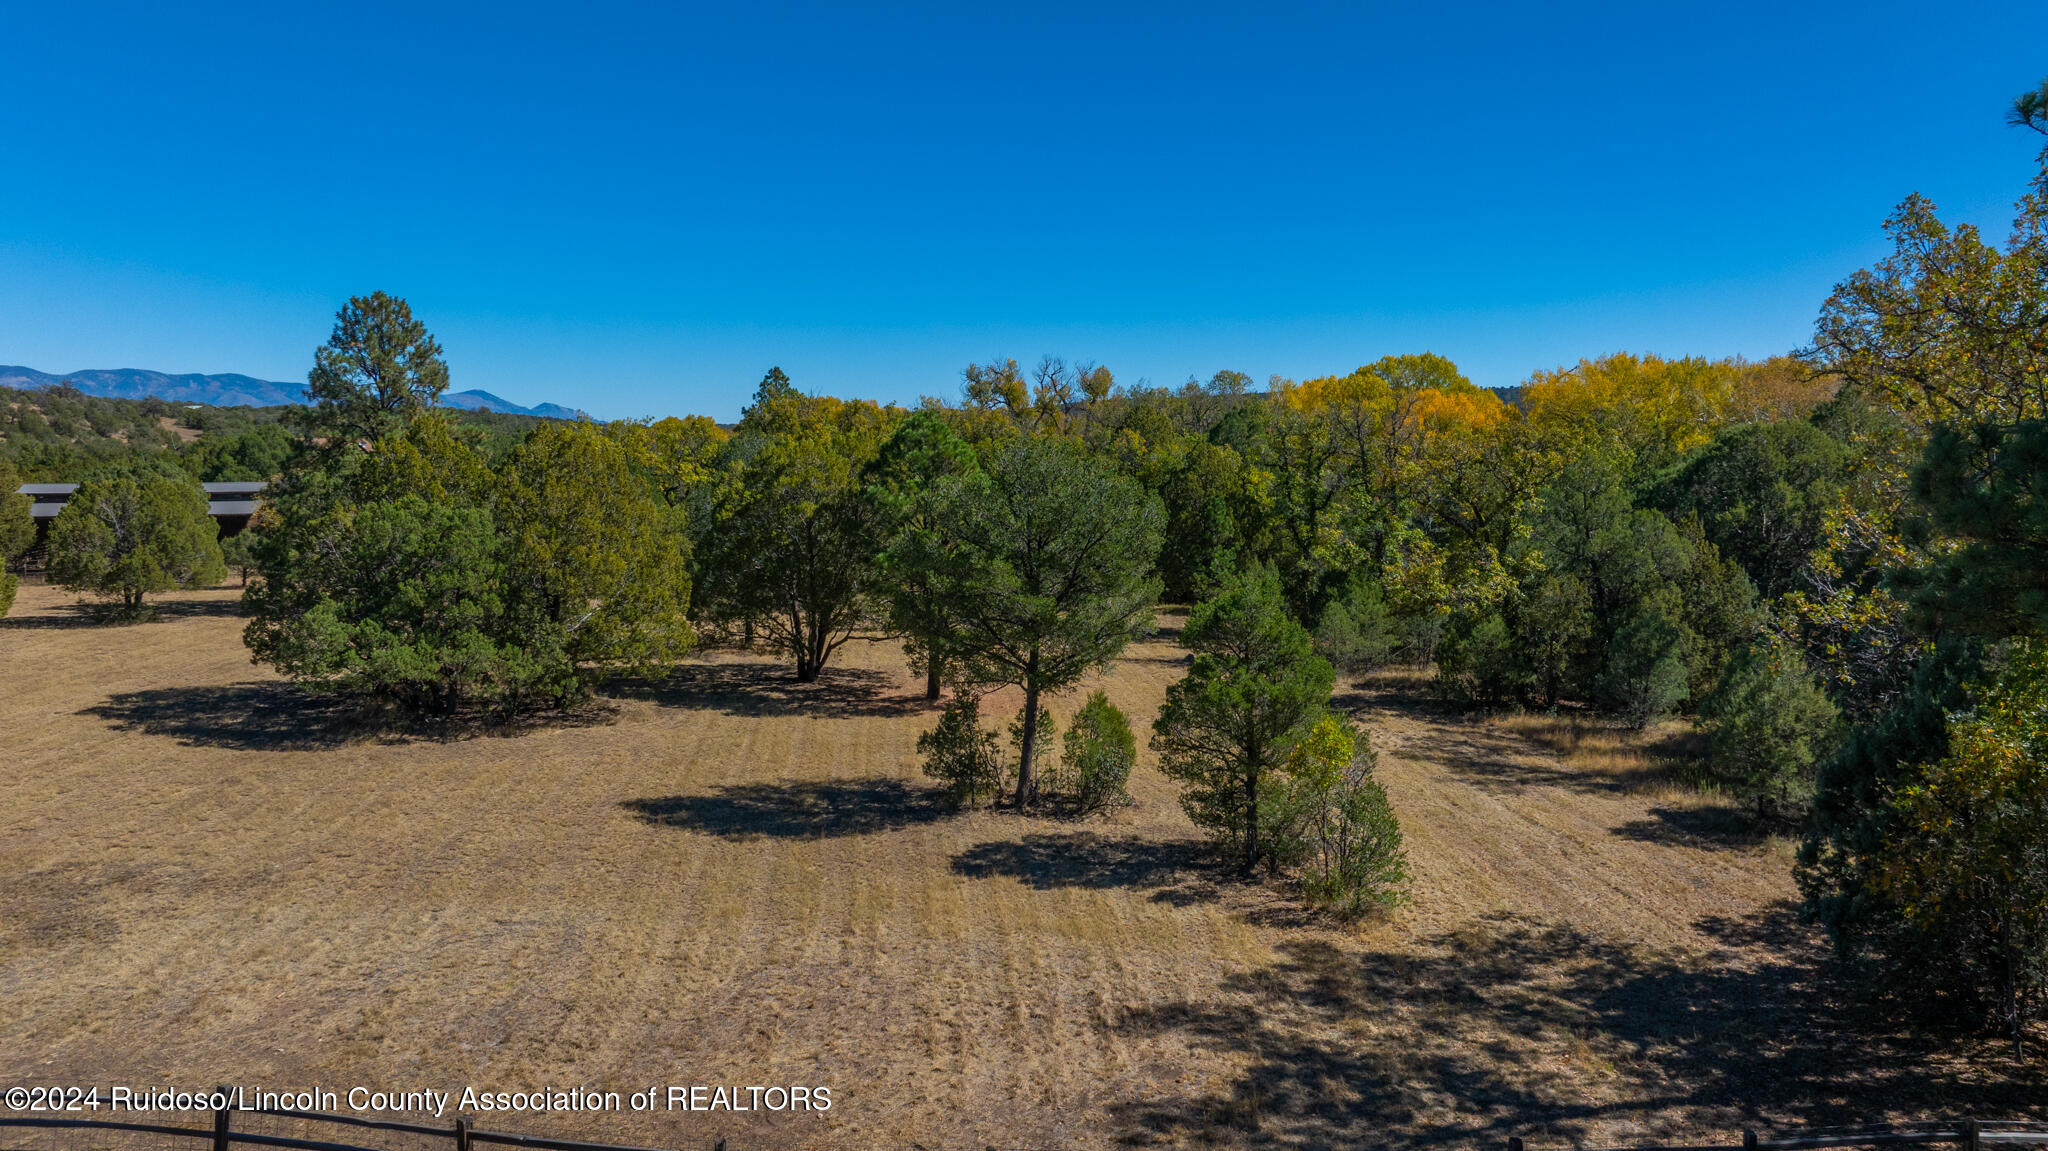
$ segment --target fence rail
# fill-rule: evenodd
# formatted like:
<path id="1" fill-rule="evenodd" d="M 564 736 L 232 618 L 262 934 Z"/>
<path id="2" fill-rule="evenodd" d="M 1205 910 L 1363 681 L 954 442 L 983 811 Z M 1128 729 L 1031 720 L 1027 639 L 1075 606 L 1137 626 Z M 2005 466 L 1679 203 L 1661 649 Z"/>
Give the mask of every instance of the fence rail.
<path id="1" fill-rule="evenodd" d="M 656 1151 L 660 1149 L 473 1129 L 467 1117 L 457 1118 L 452 1126 L 434 1126 L 287 1109 L 221 1109 L 213 1111 L 213 1122 L 205 1128 L 120 1120 L 49 1118 L 0 1114 L 0 1133 L 8 1129 L 71 1129 L 128 1132 L 210 1142 L 210 1151 L 230 1151 L 236 1145 L 282 1148 L 292 1151 L 387 1151 L 361 1142 L 344 1142 L 233 1130 L 231 1119 L 236 1114 L 327 1124 L 364 1131 L 380 1131 L 451 1141 L 453 1151 L 475 1151 L 479 1144 L 536 1149 L 540 1151 Z M 1823 1151 L 1827 1149 L 1936 1144 L 1954 1145 L 1965 1151 L 1990 1151 L 1991 1147 L 2048 1146 L 2048 1122 L 1967 1119 L 1859 1128 L 1819 1128 L 1764 1137 L 1745 1129 L 1736 1143 L 1680 1145 L 1636 1145 L 1602 1151 Z M 1507 1151 L 1532 1151 L 1522 1137 L 1507 1139 Z M 725 1151 L 725 1140 L 717 1140 L 713 1151 Z"/>
<path id="2" fill-rule="evenodd" d="M 234 1130 L 231 1121 L 235 1114 L 294 1120 L 450 1140 L 454 1151 L 472 1151 L 479 1144 L 532 1148 L 538 1151 L 664 1151 L 656 1148 L 551 1138 L 515 1133 L 474 1129 L 467 1117 L 458 1117 L 450 1127 L 364 1119 L 348 1115 L 280 1109 L 220 1109 L 213 1111 L 213 1123 L 206 1128 L 121 1120 L 52 1118 L 0 1114 L 0 1129 L 65 1129 L 130 1132 L 210 1142 L 212 1151 L 229 1151 L 236 1145 L 284 1148 L 296 1151 L 385 1151 L 361 1142 L 344 1142 Z M 718 1140 L 714 1151 L 725 1151 L 725 1140 Z"/>
<path id="3" fill-rule="evenodd" d="M 1753 1130 L 1744 1130 L 1738 1143 L 1687 1145 L 1634 1145 L 1624 1148 L 1607 1148 L 1600 1151 L 1820 1151 L 1833 1148 L 1881 1147 L 1924 1144 L 1953 1144 L 1967 1151 L 1984 1151 L 1991 1146 L 2048 1146 L 2048 1123 L 2031 1121 L 2001 1121 L 1961 1119 L 1857 1128 L 1820 1128 L 1763 1138 Z M 1520 1136 L 1508 1139 L 1508 1151 L 1530 1151 Z"/>

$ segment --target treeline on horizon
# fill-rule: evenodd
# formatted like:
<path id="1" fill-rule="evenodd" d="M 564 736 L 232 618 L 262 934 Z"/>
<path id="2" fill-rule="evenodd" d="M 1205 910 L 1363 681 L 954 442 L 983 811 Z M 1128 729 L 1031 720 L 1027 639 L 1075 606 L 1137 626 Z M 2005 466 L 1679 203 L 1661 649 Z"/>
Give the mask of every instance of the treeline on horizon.
<path id="1" fill-rule="evenodd" d="M 504 452 L 433 406 L 448 380 L 438 347 L 402 301 L 382 294 L 350 300 L 321 350 L 252 557 L 248 641 L 256 657 L 301 680 L 438 712 L 478 703 L 509 712 L 575 705 L 608 676 L 656 673 L 701 641 L 780 651 L 799 681 L 817 680 L 856 633 L 900 636 L 933 701 L 953 686 L 956 701 L 925 745 L 929 766 L 962 798 L 1036 799 L 1044 697 L 1111 663 L 1162 602 L 1194 605 L 1183 639 L 1197 657 L 1152 729 L 1165 769 L 1185 783 L 1188 812 L 1249 870 L 1289 850 L 1375 871 L 1354 892 L 1398 883 L 1398 834 L 1369 781 L 1370 747 L 1328 705 L 1332 667 L 1429 666 L 1444 697 L 1476 707 L 1571 708 L 1635 725 L 1687 713 L 1709 732 L 1708 779 L 1803 837 L 1795 867 L 1807 914 L 1831 931 L 1846 964 L 1900 1005 L 2000 1025 L 2019 1043 L 2048 986 L 2048 441 L 2048 148 L 2002 247 L 1910 196 L 1886 224 L 1894 254 L 1843 281 L 1822 307 L 1810 349 L 1759 363 L 1613 354 L 1531 377 L 1511 405 L 1435 354 L 1393 355 L 1344 374 L 1253 388 L 1232 371 L 1178 391 L 1118 388 L 1107 368 L 1001 360 L 965 368 L 961 396 L 906 408 L 805 393 L 771 369 L 735 428 L 697 417 L 603 424 L 543 422 Z M 964 701 L 1004 683 L 1023 689 L 1007 768 Z M 1094 708 L 1085 755 L 1115 752 L 1124 720 Z M 2015 103 L 2014 122 L 2048 131 L 2047 85 Z M 127 506 L 116 475 L 81 508 Z M 1309 824 L 1332 830 L 1314 845 L 1286 838 Z"/>
<path id="2" fill-rule="evenodd" d="M 294 423 L 305 419 L 304 407 L 231 407 L 173 402 L 154 397 L 139 400 L 93 396 L 66 385 L 31 389 L 0 388 L 0 459 L 13 465 L 22 483 L 82 482 L 133 465 L 139 457 L 157 458 L 200 482 L 270 480 L 280 475 L 290 453 Z M 452 421 L 481 434 L 481 446 L 495 456 L 503 456 L 545 417 L 475 410 L 443 409 Z"/>

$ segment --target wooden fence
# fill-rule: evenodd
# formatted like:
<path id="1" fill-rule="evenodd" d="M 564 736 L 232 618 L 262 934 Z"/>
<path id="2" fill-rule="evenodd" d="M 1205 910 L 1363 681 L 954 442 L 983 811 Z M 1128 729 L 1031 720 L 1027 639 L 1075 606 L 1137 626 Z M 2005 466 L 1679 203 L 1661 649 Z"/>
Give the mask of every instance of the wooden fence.
<path id="1" fill-rule="evenodd" d="M 116 1120 L 45 1118 L 0 1114 L 0 1130 L 28 1128 L 133 1132 L 175 1139 L 205 1140 L 211 1144 L 210 1151 L 229 1151 L 235 1145 L 297 1149 L 301 1151 L 384 1151 L 366 1144 L 372 1140 L 347 1141 L 347 1132 L 337 1132 L 334 1140 L 312 1139 L 234 1130 L 231 1124 L 235 1109 L 214 1109 L 209 1127 L 192 1127 Z M 365 1119 L 346 1115 L 278 1109 L 243 1109 L 240 1114 L 332 1124 L 362 1132 L 378 1131 L 449 1140 L 453 1151 L 474 1151 L 480 1145 L 497 1145 L 535 1149 L 539 1151 L 661 1151 L 651 1148 L 560 1139 L 475 1129 L 467 1117 L 458 1117 L 450 1127 Z M 713 1151 L 725 1151 L 725 1142 L 719 1139 Z"/>
<path id="2" fill-rule="evenodd" d="M 1636 1145 L 1602 1151 L 1818 1151 L 1822 1149 L 1924 1144 L 1950 1144 L 1968 1151 L 1984 1151 L 1999 1146 L 2048 1145 L 2048 1123 L 2024 1121 L 2001 1121 L 1961 1119 L 1876 1127 L 1835 1127 L 1783 1133 L 1762 1139 L 1755 1130 L 1743 1130 L 1739 1142 L 1723 1144 L 1667 1145 Z M 1528 1151 L 1528 1146 L 1520 1136 L 1508 1139 L 1508 1151 Z"/>
<path id="3" fill-rule="evenodd" d="M 1860 1128 L 1820 1128 L 1761 1137 L 1753 1130 L 1743 1131 L 1738 1143 L 1681 1145 L 1639 1145 L 1605 1151 L 1799 1151 L 1923 1144 L 1949 1144 L 1966 1151 L 1991 1151 L 2004 1146 L 2048 1146 L 2048 1123 L 1967 1119 Z M 114 1120 L 29 1117 L 0 1113 L 0 1144 L 7 1129 L 39 1129 L 128 1132 L 211 1143 L 209 1151 L 230 1151 L 236 1145 L 293 1149 L 297 1151 L 386 1151 L 369 1145 L 369 1137 L 349 1142 L 346 1130 L 331 1141 L 233 1130 L 233 1109 L 214 1110 L 210 1127 L 194 1127 Z M 367 1119 L 328 1113 L 265 1109 L 245 1110 L 242 1114 L 328 1124 L 366 1133 L 378 1131 L 450 1141 L 450 1151 L 477 1151 L 480 1145 L 530 1148 L 536 1151 L 655 1151 L 659 1149 L 552 1138 L 475 1129 L 467 1118 L 457 1118 L 452 1126 L 433 1126 Z M 1522 1137 L 1507 1140 L 1508 1151 L 1531 1151 Z M 725 1140 L 717 1140 L 712 1151 L 726 1151 Z"/>

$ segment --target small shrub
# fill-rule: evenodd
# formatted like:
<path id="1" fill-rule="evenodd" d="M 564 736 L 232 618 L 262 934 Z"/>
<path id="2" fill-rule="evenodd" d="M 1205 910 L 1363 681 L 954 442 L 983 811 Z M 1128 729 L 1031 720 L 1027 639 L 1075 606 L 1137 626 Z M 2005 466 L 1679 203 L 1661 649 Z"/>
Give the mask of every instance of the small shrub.
<path id="1" fill-rule="evenodd" d="M 1438 673 L 1438 690 L 1447 698 L 1465 703 L 1497 705 L 1512 698 L 1515 690 L 1514 670 L 1517 665 L 1517 638 L 1499 614 L 1490 612 L 1477 620 L 1463 621 L 1467 626 L 1452 628 L 1435 650 Z"/>
<path id="2" fill-rule="evenodd" d="M 1397 641 L 1392 620 L 1380 589 L 1376 584 L 1359 582 L 1343 598 L 1333 601 L 1325 608 L 1314 637 L 1315 649 L 1336 667 L 1351 672 L 1364 671 L 1383 665 L 1391 658 Z"/>
<path id="3" fill-rule="evenodd" d="M 1660 719 L 1685 700 L 1689 685 L 1688 662 L 1692 639 L 1682 625 L 1662 605 L 1653 605 L 1638 613 L 1616 633 L 1611 645 L 1608 666 L 1598 682 L 1603 694 L 1615 709 L 1638 730 Z"/>
<path id="4" fill-rule="evenodd" d="M 1304 899 L 1311 905 L 1348 918 L 1390 908 L 1402 901 L 1409 872 L 1400 827 L 1383 788 L 1371 776 L 1377 760 L 1366 736 L 1337 715 L 1327 715 L 1295 744 L 1286 767 L 1289 780 L 1286 829 L 1274 856 L 1299 867 L 1297 882 Z"/>
<path id="5" fill-rule="evenodd" d="M 1743 650 L 1730 660 L 1719 685 L 1703 709 L 1711 729 L 1710 760 L 1713 773 L 1741 796 L 1755 803 L 1758 820 L 1765 818 L 1772 803 L 1788 806 L 1810 787 L 1815 762 L 1827 753 L 1838 713 L 1809 672 L 1798 651 L 1789 644 L 1764 641 Z"/>
<path id="6" fill-rule="evenodd" d="M 1066 733 L 1062 751 L 1063 781 L 1070 784 L 1080 814 L 1085 814 L 1128 803 L 1127 784 L 1135 759 L 1136 739 L 1125 716 L 1100 690 L 1092 693 Z"/>
<path id="7" fill-rule="evenodd" d="M 225 565 L 237 573 L 242 586 L 246 587 L 250 571 L 258 566 L 254 551 L 255 535 L 253 531 L 245 530 L 220 541 L 221 552 Z"/>
<path id="8" fill-rule="evenodd" d="M 961 696 L 947 705 L 934 729 L 919 736 L 916 749 L 925 757 L 923 773 L 944 783 L 948 802 L 958 807 L 984 802 L 1003 792 L 1004 782 L 1003 763 L 995 732 L 986 730 L 980 724 L 978 703 L 973 697 Z"/>

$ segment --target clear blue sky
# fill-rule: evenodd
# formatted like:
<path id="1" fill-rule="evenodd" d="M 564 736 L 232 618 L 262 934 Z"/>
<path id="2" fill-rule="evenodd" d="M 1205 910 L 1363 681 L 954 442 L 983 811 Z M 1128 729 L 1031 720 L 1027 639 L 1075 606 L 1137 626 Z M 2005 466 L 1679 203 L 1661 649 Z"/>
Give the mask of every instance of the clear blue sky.
<path id="1" fill-rule="evenodd" d="M 1053 353 L 1168 385 L 1222 367 L 1299 377 L 1345 370 L 1386 353 L 1435 349 L 1490 386 L 1606 350 L 1761 356 L 1803 344 L 1830 285 L 1883 252 L 1878 223 L 1912 189 L 2002 235 L 2040 140 L 2001 123 L 2009 99 L 2048 74 L 2048 3 L 1773 3 L 1754 4 L 1332 4 L 698 6 L 163 5 L 8 4 L 0 31 L 0 360 L 52 371 L 131 366 L 301 380 L 342 299 L 379 288 L 406 296 L 444 344 L 456 386 L 581 406 L 602 417 L 698 412 L 731 418 L 771 363 L 807 390 L 898 400 L 955 392 L 966 361 Z"/>

